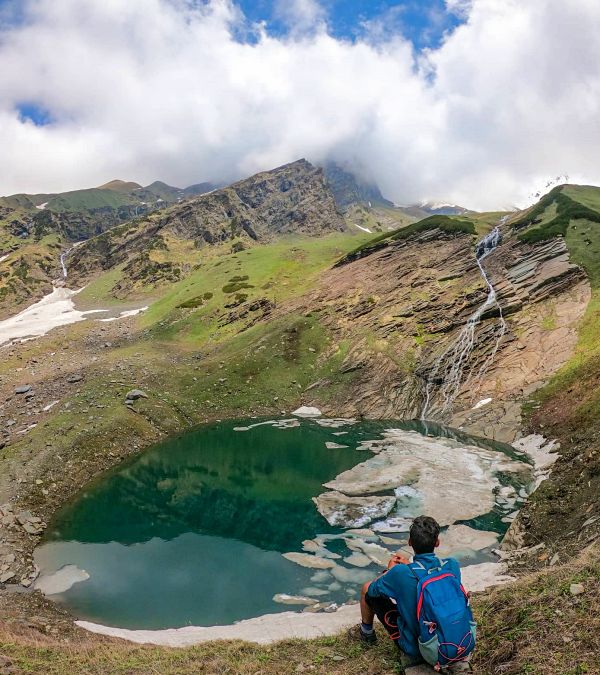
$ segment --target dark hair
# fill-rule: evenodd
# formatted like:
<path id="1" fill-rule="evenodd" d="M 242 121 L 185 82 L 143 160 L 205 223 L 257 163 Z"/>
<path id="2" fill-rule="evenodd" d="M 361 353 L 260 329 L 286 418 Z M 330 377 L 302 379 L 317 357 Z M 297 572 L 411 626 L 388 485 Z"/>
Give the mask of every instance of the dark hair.
<path id="1" fill-rule="evenodd" d="M 428 516 L 419 516 L 413 520 L 410 530 L 410 539 L 411 545 L 416 554 L 431 553 L 434 551 L 440 531 L 440 527 L 436 520 Z"/>

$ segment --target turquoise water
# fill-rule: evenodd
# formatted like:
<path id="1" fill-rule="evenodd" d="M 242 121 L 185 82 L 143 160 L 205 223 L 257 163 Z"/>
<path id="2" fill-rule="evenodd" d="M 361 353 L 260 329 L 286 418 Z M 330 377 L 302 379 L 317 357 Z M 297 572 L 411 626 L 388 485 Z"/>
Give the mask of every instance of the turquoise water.
<path id="1" fill-rule="evenodd" d="M 328 429 L 309 419 L 290 429 L 266 424 L 247 429 L 258 420 L 207 425 L 160 444 L 100 477 L 57 514 L 35 556 L 43 574 L 50 574 L 65 565 L 74 565 L 88 573 L 90 578 L 51 598 L 68 606 L 77 617 L 109 625 L 130 628 L 155 628 L 226 624 L 267 613 L 296 609 L 273 601 L 274 594 L 308 594 L 320 600 L 340 603 L 355 595 L 360 583 L 376 574 L 379 568 L 375 564 L 363 569 L 343 565 L 343 579 L 335 578 L 327 571 L 304 568 L 282 557 L 282 553 L 302 550 L 302 541 L 320 535 L 336 535 L 342 531 L 329 526 L 313 505 L 312 498 L 324 491 L 322 484 L 373 455 L 356 449 L 361 441 L 380 438 L 383 431 L 392 427 L 457 437 L 457 432 L 420 423 L 368 422 Z M 504 530 L 500 511 L 487 514 L 474 526 Z M 510 453 L 510 448 L 476 439 L 482 446 Z M 333 538 L 327 546 L 332 553 L 343 548 L 344 542 Z M 350 446 L 338 449 L 326 449 L 327 441 Z M 458 434 L 458 439 L 474 444 L 474 439 Z"/>

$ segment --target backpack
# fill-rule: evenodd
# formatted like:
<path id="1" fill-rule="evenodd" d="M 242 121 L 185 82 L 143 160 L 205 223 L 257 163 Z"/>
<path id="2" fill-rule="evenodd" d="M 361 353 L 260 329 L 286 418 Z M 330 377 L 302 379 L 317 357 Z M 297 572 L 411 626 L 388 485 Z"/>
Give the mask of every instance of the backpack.
<path id="1" fill-rule="evenodd" d="M 437 670 L 465 660 L 475 648 L 476 636 L 476 628 L 466 591 L 455 575 L 449 569 L 445 569 L 446 559 L 437 566 L 427 570 L 420 562 L 413 562 L 408 565 L 417 580 L 417 617 L 419 637 L 418 642 L 419 650 L 424 660 Z"/>

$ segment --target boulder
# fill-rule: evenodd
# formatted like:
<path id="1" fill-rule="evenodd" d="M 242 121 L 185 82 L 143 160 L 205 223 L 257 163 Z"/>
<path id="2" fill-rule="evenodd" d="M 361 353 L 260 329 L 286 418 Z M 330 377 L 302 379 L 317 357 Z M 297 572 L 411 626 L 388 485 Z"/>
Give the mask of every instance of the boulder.
<path id="1" fill-rule="evenodd" d="M 139 389 L 134 389 L 127 392 L 126 397 L 125 396 L 126 401 L 134 401 L 143 398 L 147 399 L 148 395 L 143 391 Z"/>

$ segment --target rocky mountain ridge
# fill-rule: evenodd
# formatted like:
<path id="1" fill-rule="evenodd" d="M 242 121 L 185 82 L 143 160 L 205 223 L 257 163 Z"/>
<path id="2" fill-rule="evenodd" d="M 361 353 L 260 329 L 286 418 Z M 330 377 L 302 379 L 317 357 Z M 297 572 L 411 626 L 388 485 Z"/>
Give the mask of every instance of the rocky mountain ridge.
<path id="1" fill-rule="evenodd" d="M 346 226 L 325 180 L 323 172 L 305 160 L 299 160 L 268 172 L 264 172 L 186 202 L 150 219 L 115 228 L 86 242 L 73 251 L 69 261 L 74 275 L 78 278 L 128 262 L 128 269 L 132 272 L 154 267 L 148 259 L 148 250 L 168 248 L 167 239 L 189 242 L 196 248 L 229 242 L 240 250 L 249 242 L 268 242 L 281 235 L 319 236 L 326 233 L 344 231 Z M 160 270 L 152 270 L 157 273 L 160 277 Z"/>
<path id="2" fill-rule="evenodd" d="M 48 234 L 58 233 L 67 241 L 78 241 L 98 234 L 115 225 L 169 206 L 214 189 L 214 185 L 205 182 L 182 189 L 157 181 L 144 187 L 136 183 L 119 180 L 114 180 L 98 187 L 60 193 L 38 194 L 16 194 L 0 198 L 0 224 L 7 234 L 19 239 L 33 237 L 38 239 Z"/>

